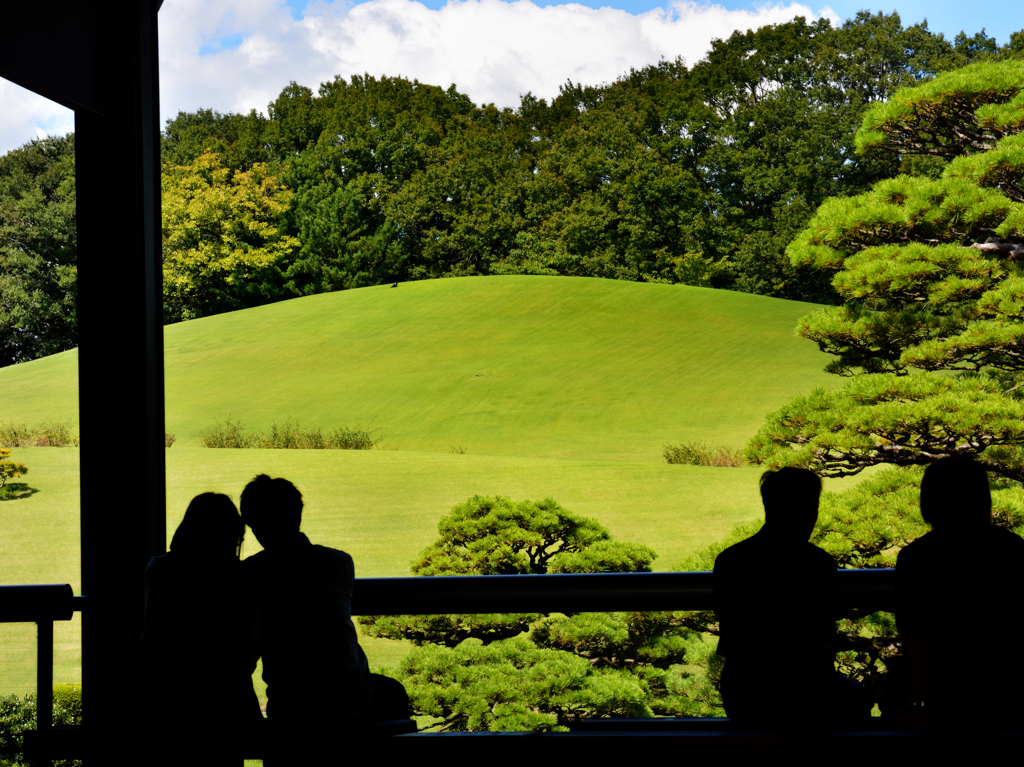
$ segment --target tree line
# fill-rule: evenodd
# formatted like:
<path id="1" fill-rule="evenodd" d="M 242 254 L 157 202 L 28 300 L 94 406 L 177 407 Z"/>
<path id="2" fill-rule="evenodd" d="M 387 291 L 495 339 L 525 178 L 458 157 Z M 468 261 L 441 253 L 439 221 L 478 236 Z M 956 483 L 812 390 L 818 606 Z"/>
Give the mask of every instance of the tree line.
<path id="1" fill-rule="evenodd" d="M 681 58 L 633 70 L 611 83 L 589 86 L 568 82 L 550 102 L 527 93 L 515 109 L 475 104 L 453 85 L 447 89 L 397 77 L 336 77 L 316 91 L 291 82 L 268 107 L 268 113 L 230 114 L 204 108 L 167 121 L 162 142 L 163 175 L 165 321 L 173 322 L 309 294 L 400 281 L 486 274 L 558 274 L 708 286 L 825 303 L 842 300 L 825 274 L 787 257 L 784 249 L 828 197 L 860 195 L 881 179 L 928 170 L 931 157 L 909 156 L 894 150 L 857 154 L 853 135 L 866 109 L 903 87 L 981 59 L 1003 60 L 1024 53 L 1024 33 L 1001 46 L 983 32 L 950 41 L 921 24 L 904 27 L 897 15 L 861 13 L 838 27 L 802 19 L 716 40 L 706 58 L 689 67 Z M 13 364 L 76 345 L 73 136 L 34 141 L 0 158 L 0 364 Z"/>

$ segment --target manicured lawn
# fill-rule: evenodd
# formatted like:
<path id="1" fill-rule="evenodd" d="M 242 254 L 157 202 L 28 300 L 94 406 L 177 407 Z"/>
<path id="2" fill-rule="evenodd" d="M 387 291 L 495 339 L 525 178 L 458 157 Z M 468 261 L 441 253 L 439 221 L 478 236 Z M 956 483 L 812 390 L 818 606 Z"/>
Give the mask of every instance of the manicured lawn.
<path id="1" fill-rule="evenodd" d="M 670 570 L 694 550 L 725 535 L 736 525 L 758 517 L 757 470 L 625 463 L 620 461 L 572 461 L 389 451 L 298 451 L 218 450 L 175 447 L 168 451 L 168 541 L 192 496 L 203 491 L 225 492 L 236 498 L 247 479 L 262 471 L 289 478 L 302 490 L 306 504 L 303 528 L 314 542 L 348 550 L 356 561 L 357 577 L 408 576 L 410 561 L 435 538 L 437 521 L 451 506 L 475 494 L 505 494 L 517 499 L 553 497 L 573 511 L 597 518 L 618 538 L 649 544 L 659 555 L 654 569 Z M 68 582 L 80 590 L 77 509 L 77 448 L 32 448 L 18 452 L 31 469 L 25 480 L 39 491 L 23 500 L 0 502 L 0 583 Z M 35 627 L 28 624 L 4 624 L 0 626 L 0 678 L 3 691 L 25 692 L 34 689 Z M 81 682 L 80 625 L 77 620 L 55 625 L 55 680 Z M 394 666 L 408 648 L 385 640 L 363 640 L 372 665 Z M 244 545 L 243 556 L 260 550 L 252 537 Z"/>
<path id="2" fill-rule="evenodd" d="M 475 494 L 503 494 L 517 499 L 553 497 L 571 510 L 600 520 L 617 538 L 645 543 L 658 551 L 657 569 L 669 569 L 694 549 L 714 540 L 757 513 L 757 469 L 722 469 L 662 464 L 634 464 L 612 461 L 579 461 L 387 451 L 294 451 L 175 449 L 168 452 L 168 476 L 172 483 L 168 493 L 168 537 L 180 519 L 190 498 L 201 491 L 227 492 L 236 498 L 245 482 L 260 471 L 290 478 L 304 495 L 303 529 L 313 541 L 346 550 L 354 556 L 359 577 L 409 576 L 409 562 L 436 537 L 437 521 L 454 505 Z M 242 555 L 259 550 L 257 541 L 247 538 Z"/>
<path id="3" fill-rule="evenodd" d="M 287 419 L 327 429 L 344 424 L 381 430 L 387 448 L 443 452 L 460 445 L 470 454 L 660 462 L 664 443 L 698 439 L 742 446 L 769 411 L 817 385 L 836 382 L 822 372 L 825 357 L 793 333 L 798 318 L 814 309 L 813 305 L 708 289 L 585 278 L 497 277 L 427 281 L 314 296 L 170 326 L 165 330 L 167 430 L 194 445 L 199 431 L 229 416 L 257 429 Z M 77 419 L 76 351 L 0 370 L 6 398 L 2 419 L 29 422 Z M 123 439 L 127 426 L 111 415 L 111 440 Z"/>

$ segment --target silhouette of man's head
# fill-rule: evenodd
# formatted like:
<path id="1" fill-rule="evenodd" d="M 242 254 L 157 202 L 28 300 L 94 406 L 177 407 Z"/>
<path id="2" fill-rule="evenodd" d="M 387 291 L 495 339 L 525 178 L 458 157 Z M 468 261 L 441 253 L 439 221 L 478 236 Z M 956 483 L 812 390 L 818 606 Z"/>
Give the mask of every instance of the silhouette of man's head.
<path id="1" fill-rule="evenodd" d="M 241 495 L 240 501 L 242 518 L 251 529 L 259 542 L 266 548 L 281 540 L 290 538 L 299 531 L 303 504 L 301 493 L 291 482 L 282 478 L 272 478 L 264 474 L 260 474 L 247 484 Z"/>
<path id="2" fill-rule="evenodd" d="M 987 474 L 983 466 L 970 458 L 960 457 L 951 457 L 938 460 L 927 466 L 922 480 L 920 500 L 922 518 L 934 528 L 950 528 L 983 525 L 990 522 L 992 503 Z"/>
<path id="3" fill-rule="evenodd" d="M 198 495 L 190 502 L 183 519 L 173 535 L 170 546 L 172 552 L 189 555 L 208 557 L 221 557 L 233 554 L 237 559 L 244 536 L 245 526 L 233 502 L 227 495 L 209 492 Z"/>
<path id="4" fill-rule="evenodd" d="M 821 479 L 810 470 L 791 467 L 785 467 L 780 469 L 766 471 L 760 478 L 760 489 L 765 511 L 765 525 L 773 530 L 785 533 L 806 541 L 810 538 L 817 520 L 818 508 L 821 491 Z"/>

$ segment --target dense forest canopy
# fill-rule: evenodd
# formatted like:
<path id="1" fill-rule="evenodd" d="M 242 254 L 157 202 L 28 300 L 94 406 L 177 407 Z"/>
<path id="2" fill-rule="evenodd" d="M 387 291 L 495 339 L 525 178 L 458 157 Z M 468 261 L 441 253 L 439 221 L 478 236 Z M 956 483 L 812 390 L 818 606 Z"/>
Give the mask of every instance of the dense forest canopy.
<path id="1" fill-rule="evenodd" d="M 168 119 L 163 137 L 166 321 L 171 322 L 308 294 L 407 280 L 485 274 L 557 274 L 701 285 L 825 303 L 840 302 L 827 272 L 787 259 L 785 248 L 827 198 L 860 195 L 876 182 L 903 173 L 938 176 L 946 159 L 885 151 L 857 154 L 854 134 L 866 109 L 904 87 L 978 60 L 1024 56 L 1024 33 L 1002 48 L 983 32 L 949 41 L 920 24 L 904 28 L 898 15 L 862 13 L 838 27 L 802 19 L 716 40 L 706 58 L 694 64 L 664 60 L 599 86 L 566 83 L 551 102 L 526 93 L 517 109 L 477 106 L 453 85 L 446 89 L 398 77 L 338 76 L 316 90 L 291 82 L 268 107 L 268 114 L 223 114 L 207 108 Z M 0 159 L 0 333 L 5 339 L 1 364 L 11 364 L 75 346 L 73 186 L 70 138 L 34 141 Z M 223 221 L 214 232 L 202 223 Z"/>

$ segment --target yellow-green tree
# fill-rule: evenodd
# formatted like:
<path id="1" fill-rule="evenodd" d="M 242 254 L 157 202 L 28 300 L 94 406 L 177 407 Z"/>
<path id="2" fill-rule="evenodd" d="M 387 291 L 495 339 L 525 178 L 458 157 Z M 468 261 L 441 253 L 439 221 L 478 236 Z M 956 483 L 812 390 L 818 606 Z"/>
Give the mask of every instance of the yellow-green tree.
<path id="1" fill-rule="evenodd" d="M 246 171 L 237 171 L 225 166 L 216 152 L 206 152 L 186 166 L 165 166 L 162 178 L 164 311 L 166 321 L 171 322 L 262 304 L 280 298 L 280 266 L 298 246 L 298 240 L 284 233 L 283 216 L 288 209 L 291 192 L 281 184 L 266 163 L 255 163 Z"/>
<path id="2" fill-rule="evenodd" d="M 0 448 L 0 487 L 3 487 L 9 479 L 17 478 L 27 473 L 28 469 L 25 465 L 8 460 L 10 454 L 10 450 L 5 448 Z"/>

